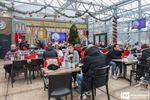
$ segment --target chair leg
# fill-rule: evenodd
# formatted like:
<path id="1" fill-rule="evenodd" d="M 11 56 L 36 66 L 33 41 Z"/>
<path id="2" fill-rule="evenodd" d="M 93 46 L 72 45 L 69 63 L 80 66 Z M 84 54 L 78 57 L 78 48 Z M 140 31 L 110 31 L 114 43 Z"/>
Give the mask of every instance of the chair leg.
<path id="1" fill-rule="evenodd" d="M 29 76 L 30 84 L 32 84 L 32 80 L 31 71 L 31 66 L 29 69 Z"/>
<path id="2" fill-rule="evenodd" d="M 132 69 L 130 72 L 130 85 L 131 87 L 132 79 Z"/>
<path id="3" fill-rule="evenodd" d="M 13 79 L 12 81 L 13 77 L 13 67 L 12 65 L 10 77 L 11 81 L 12 89 L 13 87 Z"/>
<path id="4" fill-rule="evenodd" d="M 35 79 L 35 73 L 33 68 L 33 79 Z"/>
<path id="5" fill-rule="evenodd" d="M 65 100 L 67 100 L 67 94 L 65 97 Z"/>
<path id="6" fill-rule="evenodd" d="M 94 91 L 96 90 L 92 89 L 92 100 L 95 100 L 95 95 Z"/>
<path id="7" fill-rule="evenodd" d="M 71 91 L 71 100 L 73 100 L 73 93 Z"/>
<path id="8" fill-rule="evenodd" d="M 40 76 L 42 79 L 43 76 L 41 68 L 40 69 Z"/>
<path id="9" fill-rule="evenodd" d="M 83 100 L 83 93 L 81 88 L 81 94 L 80 99 Z"/>
<path id="10" fill-rule="evenodd" d="M 26 72 L 27 84 L 29 84 L 29 80 L 28 71 L 27 69 Z"/>
<path id="11" fill-rule="evenodd" d="M 137 73 L 135 73 L 136 75 L 136 84 L 137 82 Z"/>
<path id="12" fill-rule="evenodd" d="M 42 73 L 41 66 L 39 66 L 39 75 L 42 79 Z"/>
<path id="13" fill-rule="evenodd" d="M 26 72 L 24 72 L 24 76 L 25 80 L 27 79 L 26 76 Z"/>
<path id="14" fill-rule="evenodd" d="M 108 100 L 110 100 L 108 87 L 108 82 L 106 85 L 106 88 Z"/>
<path id="15" fill-rule="evenodd" d="M 11 73 L 11 84 L 13 89 L 13 81 L 14 81 L 13 77 L 13 73 Z"/>
<path id="16" fill-rule="evenodd" d="M 50 100 L 50 91 L 48 87 L 48 100 Z"/>
<path id="17" fill-rule="evenodd" d="M 46 84 L 44 79 L 43 77 L 44 88 L 44 92 L 46 89 Z"/>
<path id="18" fill-rule="evenodd" d="M 95 91 L 95 97 L 96 95 L 96 87 L 95 89 L 94 93 Z"/>

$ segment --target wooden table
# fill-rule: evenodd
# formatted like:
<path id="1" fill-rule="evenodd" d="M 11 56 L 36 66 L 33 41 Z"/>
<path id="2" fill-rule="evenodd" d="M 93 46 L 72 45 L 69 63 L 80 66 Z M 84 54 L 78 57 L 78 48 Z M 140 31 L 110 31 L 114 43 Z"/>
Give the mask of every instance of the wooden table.
<path id="1" fill-rule="evenodd" d="M 123 78 L 129 81 L 130 81 L 127 77 L 127 66 L 132 65 L 132 68 L 134 68 L 134 67 L 138 62 L 138 60 L 133 60 L 119 59 L 112 59 L 112 61 L 113 61 L 120 64 L 122 68 L 122 73 L 123 71 L 122 75 L 123 74 L 121 78 Z"/>
<path id="2" fill-rule="evenodd" d="M 138 60 L 131 60 L 127 61 L 124 59 L 112 59 L 113 61 L 117 62 L 126 63 L 124 64 L 129 65 L 134 64 L 138 62 Z"/>
<path id="3" fill-rule="evenodd" d="M 70 73 L 77 72 L 81 71 L 81 68 L 78 67 L 74 68 L 70 68 L 62 67 L 64 68 L 60 68 L 56 70 L 49 70 L 46 68 L 42 68 L 42 69 L 46 74 L 48 76 L 54 75 L 58 75 L 66 73 Z"/>

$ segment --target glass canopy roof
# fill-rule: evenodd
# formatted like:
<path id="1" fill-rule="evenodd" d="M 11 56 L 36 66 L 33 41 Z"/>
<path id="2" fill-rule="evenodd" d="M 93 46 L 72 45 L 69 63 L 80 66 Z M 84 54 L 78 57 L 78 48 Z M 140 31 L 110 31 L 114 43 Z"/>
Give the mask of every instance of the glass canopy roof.
<path id="1" fill-rule="evenodd" d="M 29 12 L 41 10 L 38 13 L 37 11 L 37 16 L 41 15 L 42 13 L 43 15 L 47 14 L 50 16 L 59 15 L 64 17 L 69 16 L 76 16 L 76 13 L 81 14 L 83 14 L 84 15 L 79 17 L 85 17 L 89 16 L 88 13 L 84 13 L 88 10 L 88 12 L 92 13 L 95 17 L 102 18 L 106 18 L 113 15 L 114 14 L 113 10 L 115 6 L 117 9 L 117 14 L 119 17 L 126 18 L 136 18 L 138 17 L 139 9 L 139 1 L 141 2 L 141 9 L 142 17 L 147 16 L 149 16 L 150 14 L 149 7 L 150 9 L 150 0 L 6 0 L 2 0 L 1 3 L 3 3 L 9 7 L 13 7 L 12 6 L 18 11 Z M 0 5 L 0 9 L 5 9 L 6 8 Z M 67 16 L 62 16 L 65 15 Z M 43 6 L 43 10 L 42 8 Z"/>

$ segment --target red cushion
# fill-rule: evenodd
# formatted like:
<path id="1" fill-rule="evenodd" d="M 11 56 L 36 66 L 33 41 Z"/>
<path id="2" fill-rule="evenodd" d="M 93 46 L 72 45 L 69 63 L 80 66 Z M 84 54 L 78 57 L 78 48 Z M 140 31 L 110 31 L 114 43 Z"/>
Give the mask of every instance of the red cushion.
<path id="1" fill-rule="evenodd" d="M 25 59 L 35 59 L 37 55 L 33 53 L 34 54 L 24 55 Z"/>
<path id="2" fill-rule="evenodd" d="M 104 56 L 105 55 L 108 53 L 107 49 L 102 49 L 101 52 Z"/>

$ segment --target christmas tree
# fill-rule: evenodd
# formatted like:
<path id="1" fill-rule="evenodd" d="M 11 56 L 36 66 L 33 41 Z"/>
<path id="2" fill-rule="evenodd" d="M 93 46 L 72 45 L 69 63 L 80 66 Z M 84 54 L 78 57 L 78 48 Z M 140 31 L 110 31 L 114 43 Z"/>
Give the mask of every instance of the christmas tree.
<path id="1" fill-rule="evenodd" d="M 76 44 L 80 44 L 80 39 L 78 35 L 78 30 L 75 24 L 73 24 L 70 29 L 69 36 L 69 40 L 68 38 L 69 43 L 74 44 L 72 45 Z"/>

